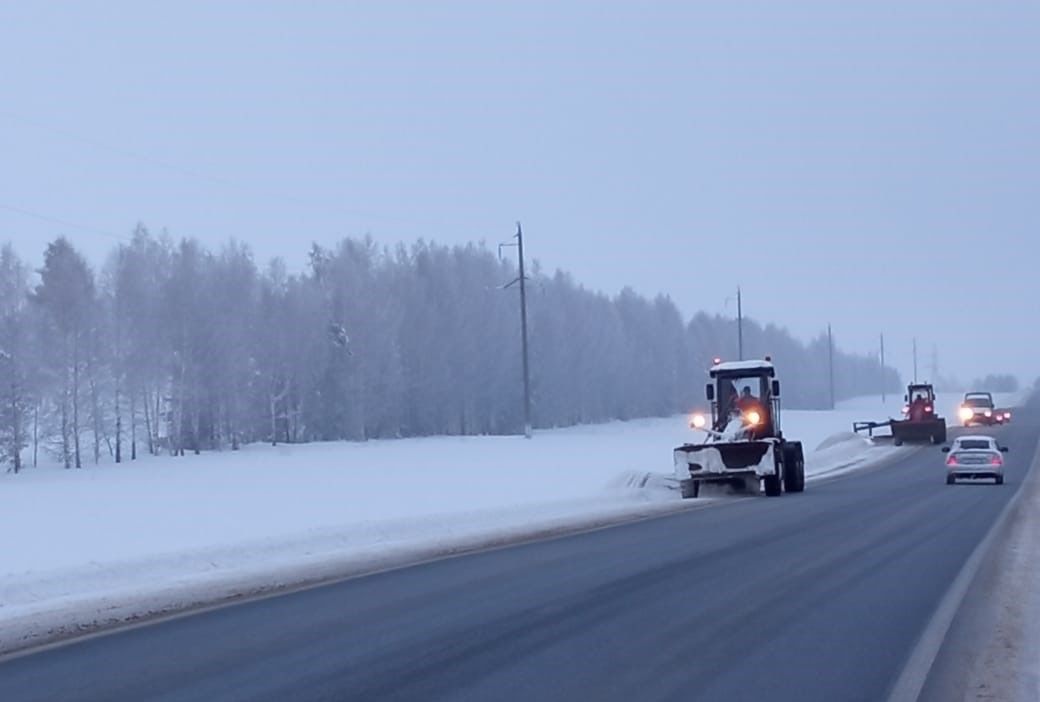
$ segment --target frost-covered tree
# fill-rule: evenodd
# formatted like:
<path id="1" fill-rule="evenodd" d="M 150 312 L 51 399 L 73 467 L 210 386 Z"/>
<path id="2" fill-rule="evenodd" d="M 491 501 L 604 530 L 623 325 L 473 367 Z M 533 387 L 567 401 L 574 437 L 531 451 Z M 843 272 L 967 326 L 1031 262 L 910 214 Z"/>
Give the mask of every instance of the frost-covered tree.
<path id="1" fill-rule="evenodd" d="M 32 403 L 31 395 L 34 360 L 31 348 L 31 324 L 28 305 L 29 282 L 27 269 L 10 246 L 6 245 L 0 251 L 0 463 L 7 463 L 16 474 L 22 469 L 22 452 L 28 442 L 28 418 Z"/>
<path id="2" fill-rule="evenodd" d="M 162 418 L 170 385 L 169 369 L 173 363 L 164 321 L 162 295 L 172 268 L 173 246 L 167 237 L 154 237 L 142 226 L 137 226 L 129 244 L 120 245 L 109 261 L 109 276 L 113 337 L 115 375 L 122 382 L 116 387 L 121 391 L 117 407 L 121 407 L 125 395 L 131 458 L 137 457 L 139 428 L 144 430 L 144 441 L 149 453 L 158 453 L 160 434 L 164 423 Z"/>
<path id="3" fill-rule="evenodd" d="M 93 274 L 86 261 L 65 238 L 60 238 L 48 245 L 44 255 L 44 265 L 39 271 L 40 281 L 31 297 L 40 309 L 41 366 L 51 385 L 60 417 L 61 455 L 65 467 L 82 468 L 81 443 L 81 415 L 84 379 L 91 350 L 92 329 L 95 322 L 95 287 Z"/>
<path id="4" fill-rule="evenodd" d="M 208 377 L 207 412 L 212 426 L 207 432 L 206 444 L 239 447 L 243 437 L 249 434 L 251 392 L 256 372 L 256 319 L 259 306 L 259 276 L 250 250 L 240 243 L 229 242 L 218 256 L 210 260 L 207 267 L 205 295 L 211 302 L 206 307 L 210 347 L 204 357 L 204 375 Z"/>
<path id="5" fill-rule="evenodd" d="M 997 392 L 1002 393 L 1013 393 L 1019 391 L 1019 382 L 1016 376 L 1009 374 L 989 374 L 980 379 L 975 379 L 972 384 L 972 388 L 976 388 L 981 391 Z"/>
<path id="6" fill-rule="evenodd" d="M 253 440 L 273 443 L 451 434 L 500 434 L 520 432 L 523 422 L 518 291 L 502 285 L 517 277 L 515 266 L 483 245 L 445 246 L 423 241 L 389 250 L 370 239 L 347 239 L 332 247 L 312 246 L 308 267 L 294 273 L 279 261 L 258 267 L 247 247 L 232 242 L 213 253 L 194 241 L 152 235 L 142 225 L 109 256 L 96 289 L 91 268 L 64 238 L 49 245 L 27 308 L 16 293 L 3 292 L 8 336 L 34 348 L 0 363 L 0 423 L 11 446 L 25 444 L 27 412 L 40 410 L 43 440 L 58 450 L 66 465 L 81 465 L 80 436 L 93 436 L 94 459 L 110 454 L 118 461 L 136 458 L 140 442 L 152 453 L 232 448 Z M 712 356 L 736 357 L 737 330 L 735 320 L 701 313 L 686 321 L 668 297 L 646 298 L 630 288 L 613 295 L 587 289 L 564 272 L 545 273 L 532 261 L 528 292 L 533 421 L 538 428 L 670 414 L 698 405 Z M 799 341 L 782 328 L 747 319 L 743 330 L 746 356 L 772 355 L 782 369 L 788 407 L 823 407 L 829 402 L 826 338 Z M 838 398 L 898 387 L 898 375 L 871 356 L 837 352 L 834 359 Z M 3 283 L 15 289 L 29 285 L 8 253 Z"/>
<path id="7" fill-rule="evenodd" d="M 202 450 L 205 431 L 203 421 L 212 421 L 212 417 L 204 415 L 212 379 L 207 374 L 207 361 L 215 353 L 215 323 L 212 309 L 214 301 L 206 294 L 211 257 L 195 240 L 182 240 L 173 253 L 170 274 L 163 282 L 160 309 L 170 361 L 169 371 L 170 383 L 169 406 L 162 409 L 156 422 L 166 422 L 169 434 L 169 450 L 176 455 L 184 455 L 186 447 L 197 453 Z"/>

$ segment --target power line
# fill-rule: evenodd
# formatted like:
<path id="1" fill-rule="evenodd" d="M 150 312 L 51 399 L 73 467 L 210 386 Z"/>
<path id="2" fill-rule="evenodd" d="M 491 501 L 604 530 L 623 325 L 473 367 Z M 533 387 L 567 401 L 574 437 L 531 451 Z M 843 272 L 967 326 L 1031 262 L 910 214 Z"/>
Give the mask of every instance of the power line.
<path id="1" fill-rule="evenodd" d="M 127 235 L 121 235 L 105 230 L 82 224 L 30 210 L 6 204 L 0 203 L 0 210 L 4 210 L 27 217 L 69 228 L 81 230 L 114 239 L 121 242 L 127 241 L 130 237 Z"/>
<path id="2" fill-rule="evenodd" d="M 219 176 L 140 152 L 113 145 L 100 140 L 45 123 L 5 109 L 0 111 L 0 117 L 6 117 L 7 121 L 62 137 L 67 140 L 84 144 L 100 151 L 108 152 L 124 159 L 134 161 L 143 165 L 177 174 L 184 178 L 218 186 L 267 201 L 276 198 L 300 208 L 309 209 L 319 208 L 337 216 L 363 217 L 393 222 L 409 223 L 426 227 L 435 226 L 450 230 L 453 225 L 428 218 L 417 218 L 370 210 L 342 207 L 325 201 L 302 197 L 286 191 L 258 187 L 232 179 Z"/>

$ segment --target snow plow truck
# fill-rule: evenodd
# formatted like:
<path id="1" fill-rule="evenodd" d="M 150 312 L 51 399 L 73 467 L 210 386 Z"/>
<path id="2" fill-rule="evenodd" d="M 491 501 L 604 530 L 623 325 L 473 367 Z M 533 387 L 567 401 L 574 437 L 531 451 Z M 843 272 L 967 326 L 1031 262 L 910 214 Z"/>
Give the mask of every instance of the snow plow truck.
<path id="1" fill-rule="evenodd" d="M 874 431 L 886 427 L 890 429 L 893 442 L 897 447 L 907 443 L 925 443 L 940 444 L 947 440 L 947 425 L 945 419 L 938 414 L 934 387 L 928 383 L 911 383 L 907 388 L 902 411 L 903 419 L 891 419 L 881 422 L 868 421 L 854 422 L 853 431 L 857 433 L 867 431 L 874 438 Z"/>
<path id="2" fill-rule="evenodd" d="M 928 383 L 911 383 L 904 398 L 903 419 L 891 421 L 891 430 L 894 445 L 898 446 L 908 443 L 928 442 L 934 444 L 944 443 L 947 438 L 947 427 L 945 419 L 938 414 L 934 387 Z"/>
<path id="3" fill-rule="evenodd" d="M 694 414 L 691 419 L 691 427 L 704 433 L 705 437 L 701 443 L 686 443 L 673 450 L 674 470 L 684 499 L 698 497 L 702 484 L 724 484 L 742 492 L 758 493 L 761 488 L 767 496 L 778 496 L 785 492 L 794 493 L 804 491 L 805 483 L 803 447 L 800 442 L 786 440 L 781 429 L 780 385 L 772 360 L 767 357 L 763 360 L 723 362 L 718 358 L 708 372 L 711 382 L 706 385 L 706 396 L 711 408 L 710 415 Z"/>

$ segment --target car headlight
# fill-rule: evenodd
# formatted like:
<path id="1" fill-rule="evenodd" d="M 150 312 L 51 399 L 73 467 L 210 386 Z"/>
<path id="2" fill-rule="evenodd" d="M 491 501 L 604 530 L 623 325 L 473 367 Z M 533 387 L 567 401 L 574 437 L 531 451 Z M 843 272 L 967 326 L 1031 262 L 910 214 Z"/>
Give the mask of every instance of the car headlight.
<path id="1" fill-rule="evenodd" d="M 973 410 L 967 407 L 961 407 L 959 411 L 959 417 L 963 420 L 969 420 L 973 415 Z"/>
<path id="2" fill-rule="evenodd" d="M 745 417 L 750 426 L 757 426 L 761 421 L 761 417 L 760 413 L 754 410 L 752 410 L 745 414 Z"/>
<path id="3" fill-rule="evenodd" d="M 690 425 L 692 428 L 701 429 L 705 427 L 706 423 L 706 417 L 702 414 L 693 414 L 690 421 Z"/>
<path id="4" fill-rule="evenodd" d="M 984 415 L 987 417 L 991 417 L 992 415 L 992 411 L 988 409 L 984 411 Z"/>

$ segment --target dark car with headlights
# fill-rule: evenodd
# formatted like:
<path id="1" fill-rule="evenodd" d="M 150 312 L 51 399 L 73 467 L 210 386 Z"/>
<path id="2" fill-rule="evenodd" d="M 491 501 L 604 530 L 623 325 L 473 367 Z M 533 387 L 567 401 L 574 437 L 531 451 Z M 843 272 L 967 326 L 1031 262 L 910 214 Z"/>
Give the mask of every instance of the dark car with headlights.
<path id="1" fill-rule="evenodd" d="M 989 392 L 970 392 L 965 394 L 963 401 L 958 411 L 958 415 L 963 426 L 983 425 L 990 426 L 1000 423 L 1003 418 L 1003 414 L 998 415 L 992 396 Z"/>

